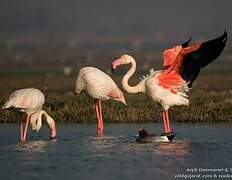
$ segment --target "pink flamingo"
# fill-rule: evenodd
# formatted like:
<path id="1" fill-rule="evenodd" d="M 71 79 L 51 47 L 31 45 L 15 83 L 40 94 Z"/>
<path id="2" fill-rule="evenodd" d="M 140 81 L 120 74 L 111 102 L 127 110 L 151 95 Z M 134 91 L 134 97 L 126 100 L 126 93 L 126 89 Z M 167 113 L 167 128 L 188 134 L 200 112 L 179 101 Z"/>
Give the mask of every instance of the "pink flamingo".
<path id="1" fill-rule="evenodd" d="M 99 135 L 103 135 L 104 131 L 104 128 L 102 114 L 101 101 L 105 101 L 111 99 L 121 102 L 126 105 L 125 99 L 123 94 L 112 79 L 106 74 L 100 70 L 96 68 L 92 67 L 83 67 L 85 68 L 81 68 L 78 74 L 76 82 L 76 93 L 80 95 L 83 91 L 87 93 L 87 95 L 88 95 L 94 99 L 95 105 L 95 111 L 97 116 L 98 124 L 97 130 Z"/>
<path id="2" fill-rule="evenodd" d="M 21 122 L 20 135 L 20 140 L 22 141 L 26 141 L 26 137 L 28 127 L 29 121 L 31 125 L 33 130 L 37 132 L 39 131 L 42 125 L 42 116 L 44 115 L 51 132 L 51 139 L 55 139 L 56 137 L 56 129 L 55 122 L 43 109 L 42 111 L 42 107 L 45 102 L 45 97 L 43 93 L 40 90 L 32 88 L 28 88 L 26 89 L 21 89 L 16 91 L 12 93 L 6 103 L 4 104 L 2 109 L 13 109 L 18 110 L 26 114 L 27 116 L 26 118 L 22 118 Z"/>
<path id="3" fill-rule="evenodd" d="M 190 40 L 183 44 L 170 49 L 164 51 L 164 69 L 162 70 L 152 72 L 132 88 L 127 82 L 134 73 L 136 69 L 136 63 L 133 57 L 128 55 L 124 55 L 119 58 L 112 63 L 112 70 L 115 70 L 118 66 L 126 64 L 131 64 L 131 68 L 129 70 L 124 76 L 122 80 L 122 85 L 123 89 L 129 93 L 140 93 L 140 92 L 148 94 L 153 100 L 158 102 L 162 105 L 163 109 L 162 113 L 164 129 L 165 134 L 172 134 L 171 124 L 170 126 L 168 111 L 171 106 L 178 105 L 189 105 L 188 95 L 186 94 L 192 86 L 193 83 L 202 68 L 203 68 L 210 63 L 220 55 L 225 46 L 227 39 L 227 34 L 225 31 L 224 34 L 217 38 L 206 42 L 188 46 Z"/>

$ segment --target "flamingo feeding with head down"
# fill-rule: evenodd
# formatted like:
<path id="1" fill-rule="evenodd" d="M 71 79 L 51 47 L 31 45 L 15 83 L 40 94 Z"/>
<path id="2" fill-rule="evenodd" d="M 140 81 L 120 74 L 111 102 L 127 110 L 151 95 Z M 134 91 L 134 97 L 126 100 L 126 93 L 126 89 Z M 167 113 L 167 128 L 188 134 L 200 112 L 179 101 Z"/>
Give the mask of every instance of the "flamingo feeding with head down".
<path id="1" fill-rule="evenodd" d="M 95 111 L 97 116 L 98 124 L 97 131 L 99 135 L 103 135 L 104 131 L 104 128 L 102 114 L 101 101 L 105 101 L 111 99 L 121 102 L 126 105 L 126 102 L 123 94 L 114 81 L 106 74 L 102 71 L 96 68 L 92 67 L 83 67 L 85 68 L 81 68 L 78 74 L 76 82 L 76 93 L 80 95 L 83 91 L 87 93 L 87 95 L 94 99 L 95 107 Z"/>
<path id="2" fill-rule="evenodd" d="M 26 141 L 26 138 L 28 126 L 29 122 L 30 122 L 32 129 L 33 130 L 37 132 L 41 129 L 42 123 L 42 116 L 44 115 L 49 128 L 50 128 L 51 134 L 51 139 L 55 139 L 56 137 L 56 130 L 55 121 L 45 112 L 47 111 L 42 110 L 42 107 L 45 102 L 45 97 L 43 93 L 40 90 L 32 88 L 28 88 L 26 89 L 21 89 L 16 91 L 12 93 L 6 103 L 4 104 L 2 109 L 13 109 L 18 110 L 24 113 L 26 113 L 27 117 L 22 119 L 21 121 L 20 136 L 21 141 Z"/>
<path id="3" fill-rule="evenodd" d="M 168 111 L 171 106 L 178 105 L 189 105 L 188 95 L 186 94 L 192 86 L 192 85 L 202 68 L 203 68 L 214 60 L 220 55 L 224 48 L 227 40 L 227 34 L 225 31 L 223 35 L 215 39 L 201 43 L 188 46 L 189 42 L 191 39 L 181 45 L 165 50 L 163 54 L 164 56 L 164 69 L 152 72 L 149 76 L 140 81 L 138 84 L 133 87 L 128 84 L 128 81 L 134 73 L 136 69 L 136 63 L 133 57 L 129 55 L 124 55 L 119 58 L 112 63 L 112 70 L 115 70 L 118 66 L 126 64 L 131 64 L 131 68 L 129 70 L 124 76 L 122 80 L 122 85 L 123 89 L 129 93 L 145 93 L 151 97 L 154 101 L 158 102 L 162 105 L 163 109 L 162 113 L 164 129 L 164 133 L 168 135 L 172 133 L 172 129 L 170 124 L 169 119 Z"/>

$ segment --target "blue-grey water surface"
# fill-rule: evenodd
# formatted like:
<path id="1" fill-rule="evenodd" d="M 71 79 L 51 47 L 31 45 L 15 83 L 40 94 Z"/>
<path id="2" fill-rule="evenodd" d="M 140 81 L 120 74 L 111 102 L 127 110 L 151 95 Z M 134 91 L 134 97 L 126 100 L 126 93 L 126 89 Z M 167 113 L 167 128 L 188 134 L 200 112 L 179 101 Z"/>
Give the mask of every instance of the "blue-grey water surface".
<path id="1" fill-rule="evenodd" d="M 187 168 L 223 168 L 224 174 L 227 168 L 232 168 L 232 124 L 207 124 L 203 125 L 199 124 L 181 124 L 175 123 L 174 128 L 178 134 L 172 143 L 155 143 L 141 144 L 135 142 L 135 136 L 139 128 L 146 128 L 149 132 L 156 133 L 161 132 L 162 128 L 161 124 L 105 124 L 105 137 L 96 137 L 96 124 L 87 125 L 73 124 L 58 124 L 58 137 L 57 141 L 50 141 L 48 130 L 45 125 L 39 133 L 30 132 L 26 143 L 19 143 L 19 124 L 0 124 L 0 179 L 3 180 L 31 180 L 44 179 L 67 180 L 71 179 L 86 180 L 142 180 L 152 180 L 159 179 L 163 180 L 170 179 L 189 179 Z M 201 175 L 205 174 L 211 174 L 213 173 L 195 172 Z M 178 178 L 178 174 L 187 175 Z"/>

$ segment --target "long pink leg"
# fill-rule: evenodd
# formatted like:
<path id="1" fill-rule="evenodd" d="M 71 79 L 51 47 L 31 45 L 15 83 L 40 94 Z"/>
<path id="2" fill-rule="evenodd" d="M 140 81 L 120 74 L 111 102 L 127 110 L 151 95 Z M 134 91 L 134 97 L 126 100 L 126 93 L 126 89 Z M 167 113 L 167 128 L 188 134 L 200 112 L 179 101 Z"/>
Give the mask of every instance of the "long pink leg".
<path id="1" fill-rule="evenodd" d="M 97 99 L 94 100 L 95 106 L 95 110 L 97 118 L 98 123 L 100 118 L 99 116 L 99 112 Z"/>
<path id="2" fill-rule="evenodd" d="M 30 114 L 29 116 L 28 114 L 25 127 L 23 135 L 23 137 L 22 141 L 26 141 L 26 138 L 28 126 L 30 118 Z"/>
<path id="3" fill-rule="evenodd" d="M 98 101 L 99 114 L 100 118 L 100 134 L 101 136 L 104 132 L 104 127 L 102 113 L 101 101 L 99 99 Z"/>
<path id="4" fill-rule="evenodd" d="M 25 121 L 24 123 L 25 119 L 25 118 L 24 116 L 21 120 L 20 125 L 20 140 L 23 141 L 24 125 Z"/>
<path id="5" fill-rule="evenodd" d="M 167 126 L 167 133 L 171 133 L 172 132 L 170 124 L 169 115 L 167 109 L 165 112 Z"/>
<path id="6" fill-rule="evenodd" d="M 163 109 L 162 111 L 163 122 L 164 132 L 167 133 L 168 131 L 167 124 L 165 111 Z"/>
<path id="7" fill-rule="evenodd" d="M 101 119 L 99 105 L 98 101 L 100 101 L 96 99 L 94 100 L 95 104 L 95 109 L 98 123 L 97 130 L 97 131 L 100 136 L 101 132 Z"/>

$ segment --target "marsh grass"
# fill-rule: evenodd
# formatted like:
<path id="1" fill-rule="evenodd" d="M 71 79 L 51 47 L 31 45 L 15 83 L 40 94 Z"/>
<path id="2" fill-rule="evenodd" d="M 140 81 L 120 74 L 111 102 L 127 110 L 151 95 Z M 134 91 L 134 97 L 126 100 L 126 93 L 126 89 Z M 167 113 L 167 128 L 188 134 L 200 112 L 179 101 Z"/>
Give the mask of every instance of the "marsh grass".
<path id="1" fill-rule="evenodd" d="M 3 105 L 6 100 L 14 90 L 23 88 L 32 87 L 38 88 L 42 90 L 46 97 L 46 101 L 44 108 L 57 122 L 72 123 L 89 123 L 96 122 L 93 100 L 89 98 L 84 94 L 78 96 L 74 93 L 75 85 L 75 76 L 65 77 L 61 76 L 49 75 L 23 76 L 15 76 L 2 76 L 0 79 L 1 94 L 0 101 L 0 105 Z M 172 121 L 181 122 L 225 122 L 232 121 L 232 78 L 230 74 L 223 75 L 203 74 L 198 79 L 190 93 L 190 107 L 181 106 L 177 107 L 177 106 L 171 108 L 170 117 Z M 127 107 L 118 102 L 112 101 L 103 102 L 103 114 L 104 122 L 120 123 L 141 122 L 139 123 L 150 122 L 161 122 L 161 107 L 146 96 L 142 94 L 125 94 L 128 105 Z M 21 115 L 14 112 L 0 110 L 0 122 L 18 122 L 21 117 Z M 118 84 L 121 76 L 119 77 L 114 77 Z"/>

